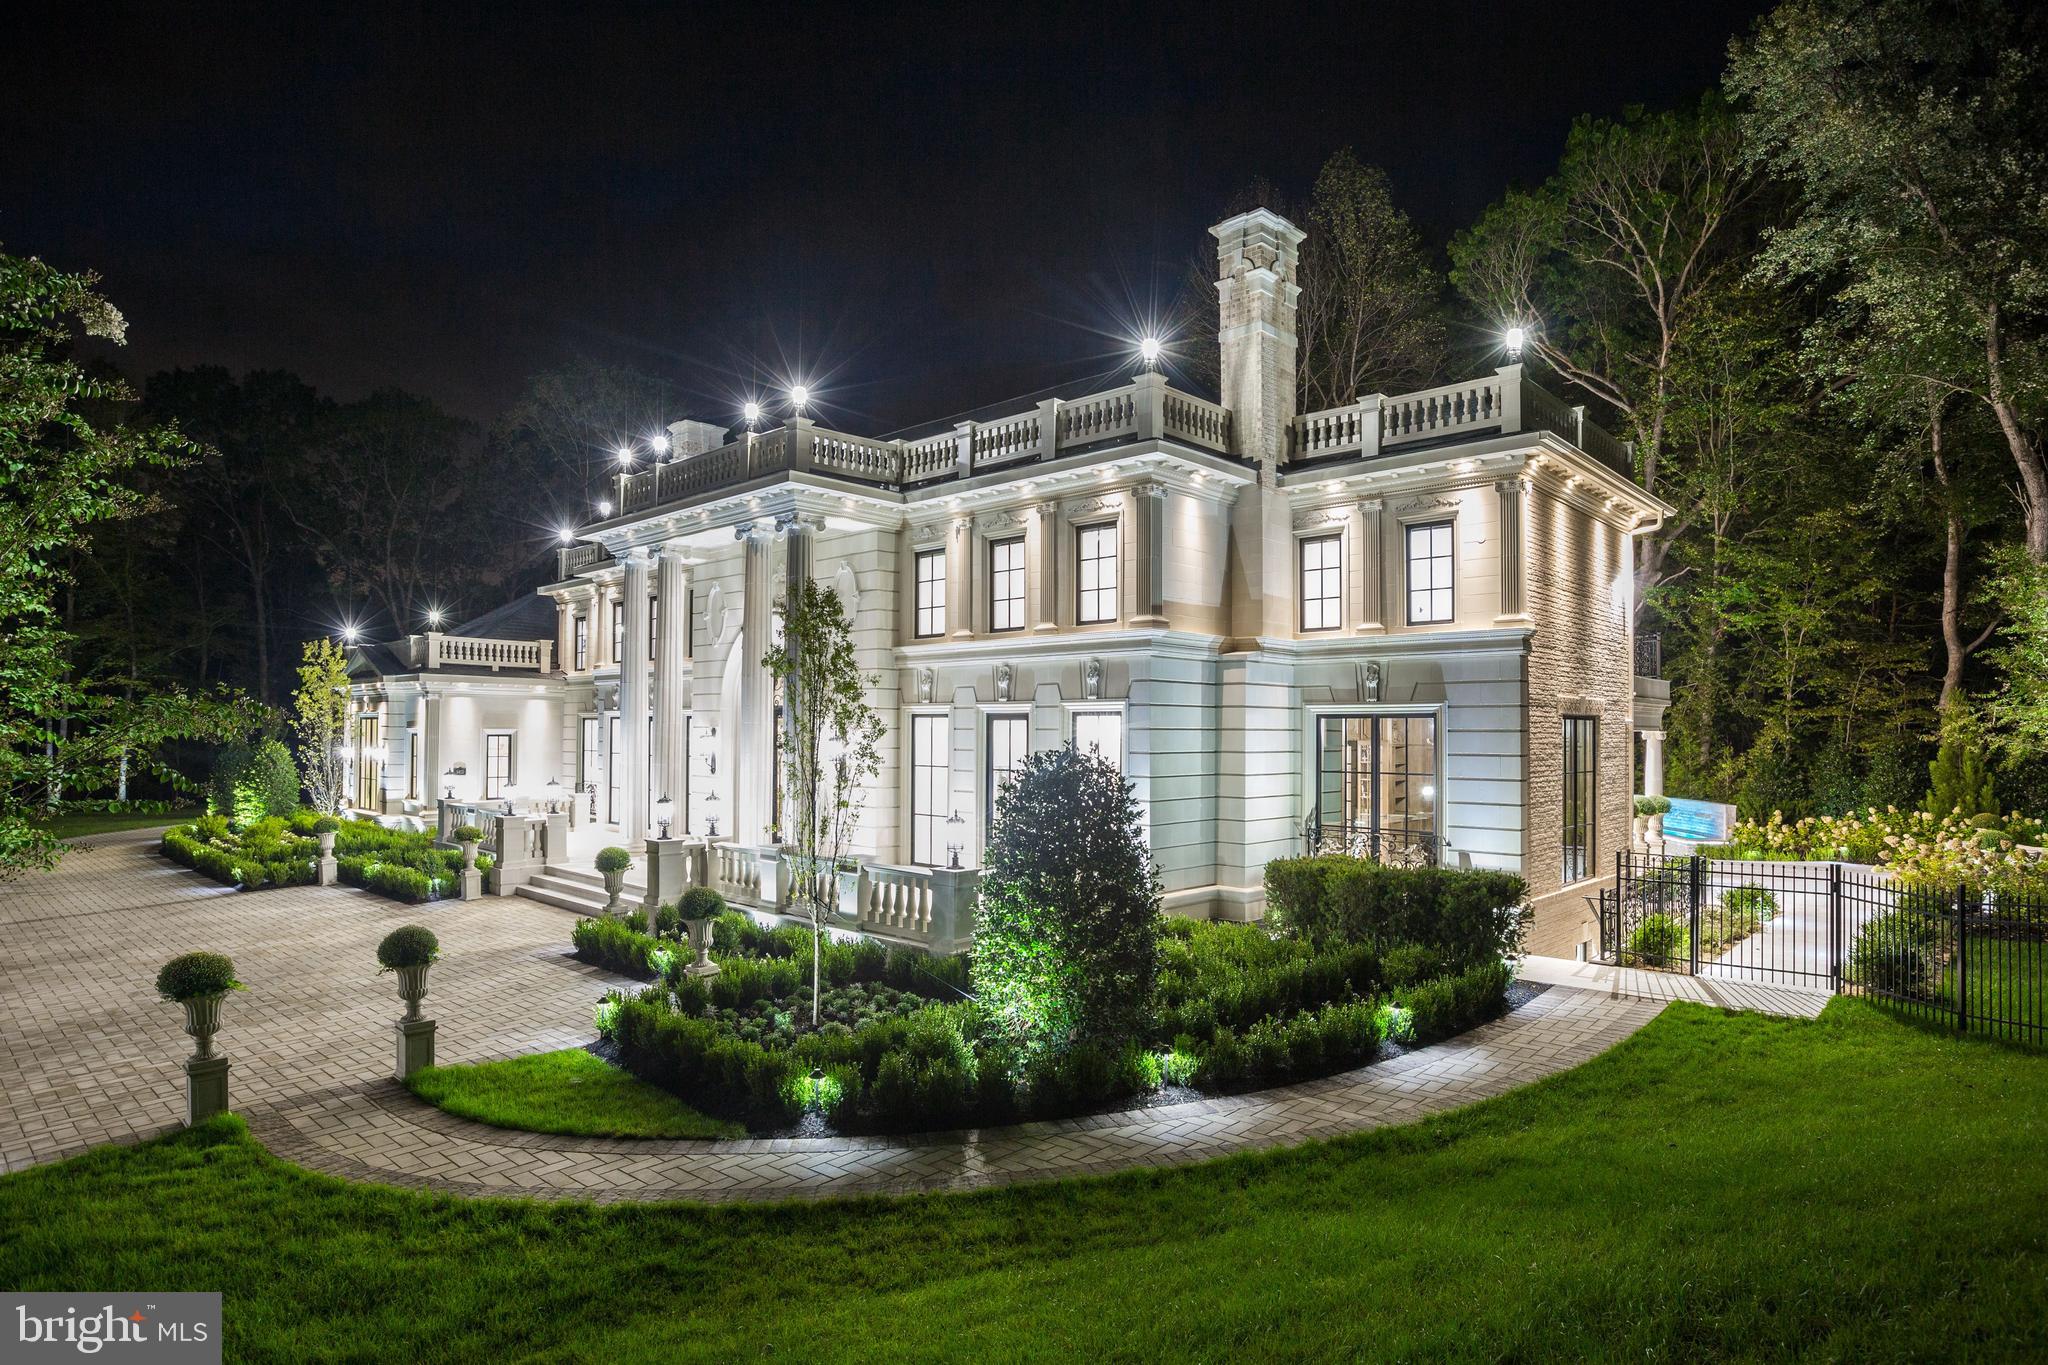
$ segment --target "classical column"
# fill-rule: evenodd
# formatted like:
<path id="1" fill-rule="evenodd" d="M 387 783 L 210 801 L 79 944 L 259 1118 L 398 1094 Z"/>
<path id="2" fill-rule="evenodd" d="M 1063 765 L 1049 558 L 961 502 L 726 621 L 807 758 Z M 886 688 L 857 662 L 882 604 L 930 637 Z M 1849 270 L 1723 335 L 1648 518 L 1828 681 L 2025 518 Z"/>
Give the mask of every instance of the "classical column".
<path id="1" fill-rule="evenodd" d="M 1164 532 L 1166 489 L 1159 483 L 1143 483 L 1131 489 L 1133 565 L 1130 625 L 1163 629 L 1167 624 L 1164 609 Z"/>
<path id="2" fill-rule="evenodd" d="M 800 515 L 791 514 L 778 517 L 776 525 L 784 544 L 784 575 L 787 591 L 793 593 L 798 585 L 811 577 L 813 526 Z M 785 694 L 782 721 L 784 746 L 793 747 L 798 719 L 795 709 Z M 785 657 L 793 664 L 796 650 L 795 638 L 785 629 L 783 647 Z M 770 772 L 775 772 L 772 758 Z"/>
<path id="3" fill-rule="evenodd" d="M 1660 731 L 1643 731 L 1644 753 L 1643 794 L 1649 796 L 1660 796 L 1664 794 L 1664 733 Z"/>
<path id="4" fill-rule="evenodd" d="M 617 609 L 624 611 L 623 657 L 619 666 L 619 690 L 621 745 L 625 752 L 621 778 L 620 823 L 623 837 L 630 842 L 642 841 L 646 832 L 648 725 L 647 659 L 650 626 L 648 611 L 649 560 L 647 550 L 637 547 L 625 553 L 622 601 Z"/>
<path id="5" fill-rule="evenodd" d="M 422 687 L 420 698 L 420 720 L 417 741 L 422 747 L 421 767 L 423 787 L 422 798 L 425 806 L 433 807 L 441 800 L 446 789 L 442 775 L 440 733 L 440 697 L 433 691 Z"/>
<path id="6" fill-rule="evenodd" d="M 1058 506 L 1056 502 L 1049 501 L 1035 505 L 1030 527 L 1032 542 L 1027 548 L 1036 573 L 1037 590 L 1033 630 L 1042 634 L 1058 631 L 1060 564 Z"/>
<path id="7" fill-rule="evenodd" d="M 1523 556 L 1524 486 L 1522 478 L 1517 476 L 1497 481 L 1499 535 L 1500 618 L 1505 621 L 1519 619 L 1524 615 L 1523 586 Z"/>
<path id="8" fill-rule="evenodd" d="M 679 831 L 687 802 L 687 714 L 689 702 L 684 674 L 685 645 L 689 623 L 690 574 L 683 545 L 673 542 L 662 547 L 657 558 L 657 592 L 661 621 L 655 644 L 657 654 L 654 678 L 654 738 L 658 767 L 655 794 L 669 796 L 676 812 L 672 833 Z"/>
<path id="9" fill-rule="evenodd" d="M 762 662 L 771 634 L 771 584 L 769 528 L 756 522 L 735 527 L 735 537 L 743 543 L 743 576 L 741 594 L 742 630 L 733 647 L 745 651 L 740 663 L 739 732 L 736 741 L 737 762 L 733 782 L 733 805 L 730 837 L 737 843 L 750 845 L 764 842 L 772 813 L 773 731 L 773 682 Z"/>
<path id="10" fill-rule="evenodd" d="M 1384 591 L 1383 587 L 1384 569 L 1382 530 L 1383 502 L 1378 498 L 1366 498 L 1358 503 L 1354 511 L 1357 596 L 1354 634 L 1382 633 L 1385 629 Z"/>
<path id="11" fill-rule="evenodd" d="M 947 555 L 947 610 L 952 638 L 970 638 L 974 633 L 975 602 L 973 596 L 973 567 L 974 553 L 973 520 L 971 515 L 960 515 L 953 520 L 950 527 Z"/>

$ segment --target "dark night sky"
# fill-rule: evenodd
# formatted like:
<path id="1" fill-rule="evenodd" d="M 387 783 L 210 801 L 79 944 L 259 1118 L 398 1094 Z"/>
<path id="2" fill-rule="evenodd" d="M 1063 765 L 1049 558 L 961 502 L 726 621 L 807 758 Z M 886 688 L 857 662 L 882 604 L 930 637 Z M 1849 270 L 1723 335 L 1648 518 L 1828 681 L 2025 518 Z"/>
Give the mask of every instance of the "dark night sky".
<path id="1" fill-rule="evenodd" d="M 1355 4 L 1319 13 L 1262 5 L 1114 10 L 746 10 L 727 15 L 676 6 L 306 7 L 234 13 L 219 7 L 67 5 L 18 12 L 0 60 L 0 246 L 98 272 L 132 327 L 121 363 L 133 373 L 197 362 L 292 369 L 341 398 L 396 384 L 487 420 L 531 373 L 583 352 L 671 378 L 721 420 L 750 380 L 793 367 L 822 387 L 827 421 L 875 432 L 1121 364 L 1114 339 L 1169 293 L 1221 207 L 1257 176 L 1301 193 L 1328 152 L 1345 144 L 1388 169 L 1398 198 L 1434 241 L 1470 220 L 1507 185 L 1545 175 L 1574 114 L 1687 101 L 1718 78 L 1729 36 L 1749 26 L 1762 3 Z"/>

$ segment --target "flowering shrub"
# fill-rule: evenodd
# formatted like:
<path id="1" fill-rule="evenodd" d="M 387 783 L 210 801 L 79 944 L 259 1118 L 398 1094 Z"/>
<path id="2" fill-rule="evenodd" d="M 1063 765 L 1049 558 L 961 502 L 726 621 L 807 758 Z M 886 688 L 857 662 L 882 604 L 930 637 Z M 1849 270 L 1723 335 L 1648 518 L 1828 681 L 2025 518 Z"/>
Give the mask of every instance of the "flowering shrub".
<path id="1" fill-rule="evenodd" d="M 2033 897 L 2048 896 L 2048 857 L 2037 850 L 2048 835 L 2041 821 L 2014 813 L 2006 816 L 1948 814 L 1940 817 L 1925 812 L 1871 807 L 1860 813 L 1803 818 L 1789 825 L 1776 810 L 1766 821 L 1739 821 L 1723 851 L 1729 856 L 1748 859 L 1827 860 L 1879 864 L 1891 868 L 1907 888 L 1968 886 L 1972 890 Z"/>

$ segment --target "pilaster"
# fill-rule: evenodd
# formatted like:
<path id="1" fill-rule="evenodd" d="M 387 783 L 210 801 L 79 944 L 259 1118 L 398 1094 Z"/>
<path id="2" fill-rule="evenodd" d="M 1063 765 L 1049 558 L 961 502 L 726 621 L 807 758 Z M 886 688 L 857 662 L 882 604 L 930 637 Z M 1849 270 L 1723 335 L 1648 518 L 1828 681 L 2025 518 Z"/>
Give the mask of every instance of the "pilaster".
<path id="1" fill-rule="evenodd" d="M 649 552 L 636 546 L 624 555 L 622 609 L 624 613 L 623 659 L 619 663 L 619 697 L 623 756 L 614 755 L 613 762 L 623 761 L 619 816 L 622 835 L 629 843 L 638 843 L 646 834 L 646 804 L 649 707 L 647 657 L 649 646 L 648 592 L 650 575 Z"/>

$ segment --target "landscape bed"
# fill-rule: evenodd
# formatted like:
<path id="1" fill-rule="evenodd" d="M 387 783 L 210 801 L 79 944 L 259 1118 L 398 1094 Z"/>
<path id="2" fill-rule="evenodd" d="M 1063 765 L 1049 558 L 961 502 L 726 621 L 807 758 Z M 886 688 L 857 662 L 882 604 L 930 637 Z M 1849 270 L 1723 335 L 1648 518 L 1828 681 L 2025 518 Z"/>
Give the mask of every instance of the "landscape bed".
<path id="1" fill-rule="evenodd" d="M 304 809 L 288 817 L 270 816 L 235 825 L 222 815 L 203 815 L 190 824 L 175 826 L 165 831 L 161 846 L 162 854 L 219 882 L 246 890 L 312 884 L 317 880 L 318 839 L 315 827 L 322 817 Z M 419 903 L 455 894 L 463 864 L 461 852 L 437 847 L 430 833 L 388 829 L 369 817 L 333 822 L 338 880 L 405 903 Z M 493 864 L 489 855 L 478 854 L 477 868 L 487 873 Z"/>
<path id="2" fill-rule="evenodd" d="M 709 1113 L 740 1120 L 757 1132 L 783 1132 L 804 1121 L 839 1133 L 933 1130 L 1065 1116 L 1133 1105 L 1169 1086 L 1191 1098 L 1325 1075 L 1372 1061 L 1388 1044 L 1433 1042 L 1497 1016 L 1506 1009 L 1510 956 L 1519 946 L 1522 882 L 1506 873 L 1391 868 L 1342 856 L 1276 861 L 1269 870 L 1272 926 L 1167 919 L 1160 923 L 1157 985 L 1142 1035 L 1118 1047 L 1085 1043 L 1027 1054 L 973 996 L 970 960 L 862 939 L 823 944 L 819 1024 L 811 1027 L 811 931 L 796 924 L 770 928 L 729 910 L 712 923 L 710 954 L 719 975 L 696 978 L 674 907 L 663 907 L 650 931 L 644 916 L 580 920 L 572 932 L 579 958 L 652 982 L 639 992 L 611 992 L 596 1010 L 598 1029 L 624 1067 Z"/>

